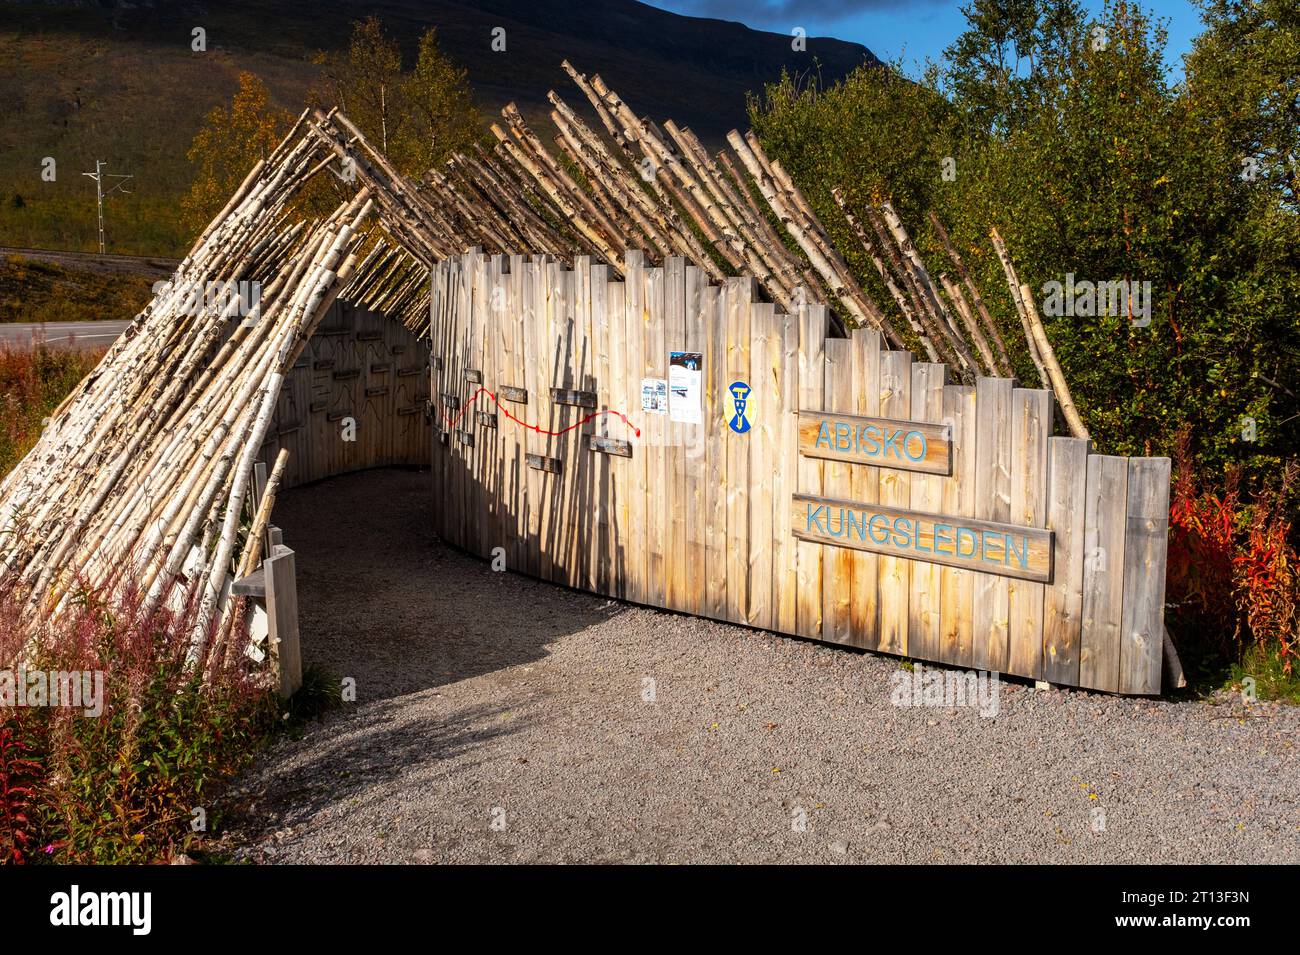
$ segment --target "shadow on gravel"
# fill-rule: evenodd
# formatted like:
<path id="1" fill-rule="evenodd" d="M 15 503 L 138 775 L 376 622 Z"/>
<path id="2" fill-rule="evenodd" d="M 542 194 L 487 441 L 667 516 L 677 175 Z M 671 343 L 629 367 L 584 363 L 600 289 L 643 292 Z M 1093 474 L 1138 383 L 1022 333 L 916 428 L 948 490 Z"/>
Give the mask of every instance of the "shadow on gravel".
<path id="1" fill-rule="evenodd" d="M 384 701 L 346 716 L 337 716 L 311 731 L 309 747 L 295 751 L 287 760 L 271 752 L 223 799 L 241 829 L 250 834 L 301 825 L 331 807 L 344 806 L 351 811 L 392 799 L 391 783 L 414 776 L 426 787 L 435 787 L 442 781 L 437 764 L 516 731 L 516 725 L 504 719 L 507 707 L 485 706 L 462 709 L 441 717 L 408 702 Z M 473 768 L 473 761 L 461 765 Z"/>
<path id="2" fill-rule="evenodd" d="M 432 490 L 428 471 L 377 469 L 337 477 L 280 493 L 274 513 L 287 545 L 296 551 L 303 665 L 317 664 L 341 678 L 355 679 L 356 703 L 363 704 L 430 689 L 542 658 L 551 642 L 611 617 L 622 609 L 620 605 L 523 576 L 491 570 L 490 563 L 439 544 L 431 530 Z"/>

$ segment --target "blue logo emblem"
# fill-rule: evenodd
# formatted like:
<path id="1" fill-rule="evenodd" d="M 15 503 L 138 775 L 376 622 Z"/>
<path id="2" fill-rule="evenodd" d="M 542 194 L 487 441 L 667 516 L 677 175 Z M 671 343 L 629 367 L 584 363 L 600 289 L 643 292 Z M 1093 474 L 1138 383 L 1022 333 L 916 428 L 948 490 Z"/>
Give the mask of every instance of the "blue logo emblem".
<path id="1" fill-rule="evenodd" d="M 742 381 L 735 381 L 728 388 L 733 398 L 734 414 L 728 421 L 728 425 L 734 432 L 742 434 L 750 430 L 751 425 L 746 416 L 747 399 L 751 391 L 750 385 Z"/>

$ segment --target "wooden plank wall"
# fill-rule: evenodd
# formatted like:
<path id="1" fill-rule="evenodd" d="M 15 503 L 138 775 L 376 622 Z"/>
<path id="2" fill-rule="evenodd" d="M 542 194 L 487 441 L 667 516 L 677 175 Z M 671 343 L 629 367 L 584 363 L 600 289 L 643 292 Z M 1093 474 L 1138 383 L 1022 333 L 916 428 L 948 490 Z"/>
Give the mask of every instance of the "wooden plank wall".
<path id="1" fill-rule="evenodd" d="M 336 300 L 286 378 L 262 450 L 262 461 L 272 462 L 282 447 L 290 451 L 282 486 L 292 487 L 341 473 L 383 466 L 427 466 L 432 431 L 428 417 L 430 344 L 382 314 Z M 344 432 L 350 418 L 356 425 Z"/>
<path id="2" fill-rule="evenodd" d="M 1159 693 L 1169 460 L 1115 458 L 1091 453 L 1088 441 L 1052 436 L 1052 395 L 1004 379 L 982 378 L 974 386 L 951 383 L 947 367 L 886 350 L 872 330 L 828 338 L 828 310 L 814 304 L 791 316 L 759 301 L 749 277 L 711 286 L 698 268 L 677 257 L 654 269 L 630 252 L 623 280 L 581 256 L 570 270 L 546 256 L 487 257 L 474 250 L 440 264 L 432 277 L 430 380 L 436 531 L 450 542 L 486 557 L 502 546 L 510 569 L 632 601 L 846 645 L 1113 692 Z M 795 539 L 791 532 L 791 496 L 796 493 L 1046 529 L 1054 532 L 1051 581 L 1043 583 Z M 799 409 L 928 422 L 942 427 L 952 443 L 951 474 L 938 475 L 816 459 L 797 452 Z M 668 379 L 670 350 L 703 354 L 701 423 L 686 423 L 642 410 L 642 379 Z M 748 431 L 733 431 L 731 383 L 749 383 Z"/>

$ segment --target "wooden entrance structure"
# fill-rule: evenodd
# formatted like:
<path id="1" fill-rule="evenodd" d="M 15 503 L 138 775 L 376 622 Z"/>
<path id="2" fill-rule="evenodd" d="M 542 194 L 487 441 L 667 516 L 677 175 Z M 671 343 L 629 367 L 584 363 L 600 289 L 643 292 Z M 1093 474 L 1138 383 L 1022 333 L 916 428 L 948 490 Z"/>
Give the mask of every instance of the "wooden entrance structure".
<path id="1" fill-rule="evenodd" d="M 1094 455 L 1086 439 L 1054 436 L 1051 394 L 1004 378 L 980 377 L 974 385 L 950 384 L 947 366 L 883 347 L 880 332 L 862 328 L 839 338 L 823 305 L 788 314 L 756 299 L 753 280 L 739 277 L 717 284 L 681 257 L 651 268 L 629 251 L 623 278 L 581 256 L 571 270 L 552 258 L 470 253 L 444 260 L 432 274 L 430 394 L 435 428 L 432 459 L 437 530 L 446 540 L 486 558 L 504 553 L 510 569 L 612 597 L 860 648 L 1111 692 L 1156 695 L 1161 679 L 1169 459 Z M 667 415 L 642 398 L 646 382 L 668 381 L 672 352 L 700 355 L 699 423 L 689 422 L 691 394 L 670 390 Z M 748 384 L 744 430 L 734 429 L 736 382 Z"/>

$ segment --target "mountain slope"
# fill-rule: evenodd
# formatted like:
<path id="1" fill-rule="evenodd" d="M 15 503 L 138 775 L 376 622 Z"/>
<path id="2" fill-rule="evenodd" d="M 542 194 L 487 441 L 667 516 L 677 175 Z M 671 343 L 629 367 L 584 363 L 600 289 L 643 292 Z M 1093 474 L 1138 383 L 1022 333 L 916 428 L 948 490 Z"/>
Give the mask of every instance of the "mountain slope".
<path id="1" fill-rule="evenodd" d="M 485 0 L 477 3 L 413 0 L 296 2 L 285 0 L 236 0 L 220 3 L 160 2 L 0 3 L 0 169 L 0 245 L 94 248 L 94 184 L 79 174 L 107 160 L 110 172 L 133 173 L 132 196 L 114 196 L 107 208 L 110 251 L 175 255 L 188 242 L 171 215 L 191 176 L 184 153 L 206 110 L 230 98 L 241 69 L 261 75 L 278 104 L 297 113 L 318 74 L 308 59 L 315 51 L 343 47 L 353 21 L 374 12 L 400 44 L 408 67 L 423 29 L 436 25 L 443 50 L 467 70 L 478 100 L 488 116 L 514 99 L 531 119 L 546 114 L 546 90 L 554 88 L 575 106 L 585 105 L 558 65 L 566 57 L 585 73 L 599 73 L 641 114 L 689 125 L 709 143 L 718 143 L 730 128 L 745 125 L 745 94 L 789 69 L 834 81 L 864 62 L 878 62 L 865 46 L 811 37 L 806 52 L 794 52 L 788 36 L 750 30 L 740 24 L 681 16 L 628 0 L 579 5 L 563 0 Z M 52 184 L 41 180 L 43 158 L 55 157 L 59 174 Z M 207 52 L 191 51 L 191 30 L 206 30 Z M 494 28 L 505 29 L 506 51 L 491 50 Z"/>

